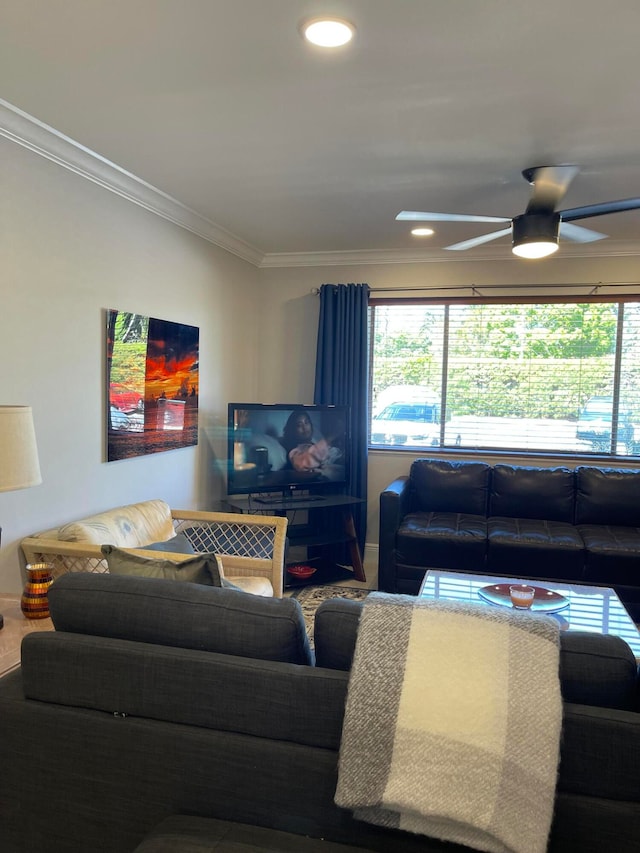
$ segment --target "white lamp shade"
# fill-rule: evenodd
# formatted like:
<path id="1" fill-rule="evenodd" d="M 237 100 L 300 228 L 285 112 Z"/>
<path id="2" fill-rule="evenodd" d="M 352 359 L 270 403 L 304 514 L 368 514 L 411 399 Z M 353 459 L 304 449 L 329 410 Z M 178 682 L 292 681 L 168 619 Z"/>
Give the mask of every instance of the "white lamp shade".
<path id="1" fill-rule="evenodd" d="M 34 486 L 42 483 L 31 406 L 0 406 L 0 492 L 15 490 Z"/>

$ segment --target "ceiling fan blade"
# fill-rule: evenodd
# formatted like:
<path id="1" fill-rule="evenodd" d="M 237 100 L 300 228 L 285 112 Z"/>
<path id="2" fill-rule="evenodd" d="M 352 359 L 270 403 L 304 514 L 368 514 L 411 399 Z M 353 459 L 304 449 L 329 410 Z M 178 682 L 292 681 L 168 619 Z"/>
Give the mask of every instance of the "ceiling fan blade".
<path id="1" fill-rule="evenodd" d="M 600 203 L 560 211 L 561 218 L 563 222 L 626 211 L 636 209 L 640 209 L 640 197 Z"/>
<path id="2" fill-rule="evenodd" d="M 524 170 L 522 174 L 533 186 L 532 194 L 525 213 L 553 212 L 560 201 L 564 196 L 572 180 L 579 173 L 579 167 L 572 165 L 538 167 Z"/>
<path id="3" fill-rule="evenodd" d="M 596 231 L 560 221 L 559 232 L 561 238 L 575 242 L 582 243 L 594 242 L 606 238 L 608 235 Z"/>
<path id="4" fill-rule="evenodd" d="M 477 215 L 455 214 L 409 211 L 402 211 L 396 216 L 396 220 L 425 221 L 462 222 L 491 222 L 495 223 L 510 222 L 510 218 Z"/>
<path id="5" fill-rule="evenodd" d="M 445 247 L 446 250 L 454 250 L 456 251 L 470 249 L 512 233 L 511 226 L 509 228 L 487 234 Z"/>

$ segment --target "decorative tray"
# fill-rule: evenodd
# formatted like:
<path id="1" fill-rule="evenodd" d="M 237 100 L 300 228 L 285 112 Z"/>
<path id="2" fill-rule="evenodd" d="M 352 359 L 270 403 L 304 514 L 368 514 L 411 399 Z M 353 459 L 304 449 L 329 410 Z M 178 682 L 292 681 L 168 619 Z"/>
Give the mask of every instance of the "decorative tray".
<path id="1" fill-rule="evenodd" d="M 304 565 L 292 565 L 287 568 L 288 573 L 294 577 L 298 579 L 308 579 L 316 572 L 316 568 L 310 566 Z"/>
<path id="2" fill-rule="evenodd" d="M 551 590 L 541 587 L 532 585 L 535 591 L 533 603 L 529 610 L 533 611 L 554 612 L 561 610 L 568 606 L 570 602 L 565 596 Z M 512 583 L 502 583 L 487 586 L 480 589 L 478 593 L 480 597 L 493 604 L 504 606 L 512 607 L 509 590 Z M 517 583 L 514 579 L 514 584 Z"/>

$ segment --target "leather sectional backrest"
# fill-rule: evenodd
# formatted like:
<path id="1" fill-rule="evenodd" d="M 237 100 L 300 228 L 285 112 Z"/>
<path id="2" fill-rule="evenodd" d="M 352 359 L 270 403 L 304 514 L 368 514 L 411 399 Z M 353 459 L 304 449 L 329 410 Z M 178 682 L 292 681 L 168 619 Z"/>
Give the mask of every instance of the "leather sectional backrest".
<path id="1" fill-rule="evenodd" d="M 489 508 L 489 515 L 516 518 L 541 519 L 573 523 L 575 499 L 575 476 L 573 471 L 565 467 L 549 468 L 538 468 L 497 464 L 492 469 Z"/>
<path id="2" fill-rule="evenodd" d="M 415 498 L 413 508 L 418 511 L 462 513 L 486 517 L 488 503 L 490 465 L 480 462 L 461 462 L 427 459 L 418 459 L 411 464 L 410 474 Z"/>
<path id="3" fill-rule="evenodd" d="M 577 484 L 576 513 L 575 524 L 589 524 L 640 527 L 640 470 L 612 469 L 581 466 L 576 468 Z"/>

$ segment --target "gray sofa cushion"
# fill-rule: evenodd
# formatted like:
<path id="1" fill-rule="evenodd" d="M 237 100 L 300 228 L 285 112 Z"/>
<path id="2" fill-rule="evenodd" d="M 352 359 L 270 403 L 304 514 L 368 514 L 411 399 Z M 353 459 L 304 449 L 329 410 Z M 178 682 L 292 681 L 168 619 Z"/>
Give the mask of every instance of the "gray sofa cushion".
<path id="1" fill-rule="evenodd" d="M 344 853 L 355 850 L 361 853 L 373 853 L 370 849 L 287 833 L 272 829 L 207 818 L 182 815 L 174 815 L 162 821 L 132 853 L 214 853 L 294 853 Z"/>
<path id="2" fill-rule="evenodd" d="M 560 636 L 560 674 L 562 695 L 565 702 L 628 710 L 638 710 L 638 669 L 633 653 L 627 644 L 618 637 L 581 632 L 562 632 Z M 363 602 L 335 598 L 322 603 L 316 611 L 314 629 L 314 641 L 317 666 L 348 671 L 351 667 L 359 620 Z"/>
<path id="3" fill-rule="evenodd" d="M 147 719 L 334 749 L 339 746 L 349 673 L 273 661 L 258 660 L 206 651 L 160 646 L 126 640 L 53 631 L 29 634 L 23 646 L 22 680 L 26 698 L 62 706 L 89 709 L 135 720 Z"/>
<path id="4" fill-rule="evenodd" d="M 316 665 L 320 667 L 347 671 L 351 669 L 356 640 L 358 624 L 362 608 L 362 602 L 348 599 L 334 598 L 322 602 L 316 611 L 314 618 L 314 643 L 316 659 Z"/>
<path id="5" fill-rule="evenodd" d="M 191 583 L 177 583 L 171 580 L 105 574 L 71 573 L 58 578 L 49 589 L 50 613 L 56 630 L 217 652 L 253 658 L 311 665 L 313 661 L 300 604 L 294 598 L 280 599 L 249 595 L 240 591 Z"/>

